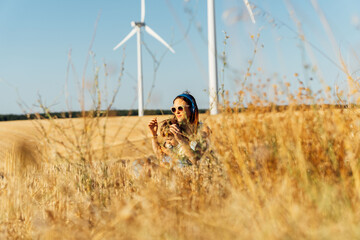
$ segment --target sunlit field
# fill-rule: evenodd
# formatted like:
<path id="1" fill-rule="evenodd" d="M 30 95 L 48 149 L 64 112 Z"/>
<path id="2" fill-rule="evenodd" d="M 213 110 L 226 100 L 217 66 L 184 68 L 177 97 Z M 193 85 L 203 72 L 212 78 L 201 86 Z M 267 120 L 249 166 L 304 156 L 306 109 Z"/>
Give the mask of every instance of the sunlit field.
<path id="1" fill-rule="evenodd" d="M 360 127 L 359 111 L 354 108 L 343 109 L 330 107 L 292 105 L 280 111 L 275 108 L 251 107 L 246 109 L 224 107 L 218 116 L 201 115 L 201 119 L 212 128 L 211 149 L 205 153 L 198 166 L 169 169 L 160 166 L 151 148 L 150 133 L 145 126 L 152 117 L 99 117 L 95 115 L 77 119 L 46 119 L 1 123 L 2 149 L 0 188 L 0 238 L 71 239 L 336 239 L 356 239 L 360 237 L 360 223 L 359 199 L 360 195 L 359 154 Z M 158 116 L 163 119 L 171 116 Z"/>
<path id="2" fill-rule="evenodd" d="M 111 112 L 124 75 L 124 58 L 121 63 L 117 86 L 113 88 L 114 96 L 109 96 L 104 100 L 103 88 L 109 75 L 107 65 L 97 67 L 94 60 L 93 82 L 86 82 L 90 77 L 86 75 L 76 79 L 79 89 L 79 104 L 82 116 L 78 118 L 59 118 L 39 100 L 37 104 L 42 115 L 26 108 L 26 104 L 20 105 L 29 116 L 29 120 L 8 122 L 0 122 L 0 239 L 185 239 L 246 239 L 250 240 L 259 239 L 360 239 L 360 102 L 358 68 L 353 74 L 340 55 L 334 61 L 308 41 L 302 31 L 300 22 L 293 16 L 298 29 L 290 29 L 299 41 L 299 49 L 304 56 L 313 56 L 311 49 L 332 62 L 342 75 L 334 76 L 339 86 L 328 86 L 321 73 L 329 69 L 319 69 L 314 61 L 298 67 L 299 72 L 304 72 L 303 77 L 296 73 L 285 79 L 286 73 L 277 73 L 273 80 L 262 68 L 261 62 L 254 65 L 258 52 L 265 46 L 260 40 L 261 33 L 248 34 L 253 45 L 246 47 L 253 51 L 246 64 L 235 62 L 241 69 L 235 72 L 227 61 L 227 39 L 231 37 L 226 32 L 218 55 L 219 69 L 219 115 L 201 114 L 199 120 L 211 129 L 210 145 L 196 165 L 181 168 L 164 166 L 153 152 L 148 122 L 156 116 L 134 117 L 112 117 Z M 69 80 L 74 69 L 69 52 L 69 60 L 66 75 Z M 154 57 L 154 80 L 161 60 Z M 269 20 L 269 14 L 259 14 L 267 21 L 276 26 L 274 19 Z M 158 115 L 158 121 L 173 117 L 170 115 Z M 312 89 L 308 81 L 316 82 L 316 90 Z M 155 79 L 149 94 L 149 101 L 155 84 Z M 229 93 L 227 88 L 237 85 Z M 276 56 L 268 56 L 275 61 Z M 91 102 L 86 104 L 85 97 Z M 87 109 L 91 104 L 92 110 Z"/>

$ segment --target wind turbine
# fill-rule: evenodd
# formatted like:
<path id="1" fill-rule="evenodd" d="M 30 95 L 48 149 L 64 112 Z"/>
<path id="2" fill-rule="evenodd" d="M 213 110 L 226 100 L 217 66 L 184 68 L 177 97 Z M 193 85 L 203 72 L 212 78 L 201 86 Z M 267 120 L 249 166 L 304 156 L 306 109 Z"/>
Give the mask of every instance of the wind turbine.
<path id="1" fill-rule="evenodd" d="M 216 36 L 215 19 L 215 13 L 214 0 L 207 0 L 207 4 L 208 26 L 208 60 L 209 82 L 209 101 L 210 115 L 214 115 L 218 114 L 218 110 L 217 106 L 218 100 L 218 87 L 217 64 Z M 249 13 L 251 19 L 254 24 L 255 22 L 254 15 L 248 0 L 243 0 L 246 7 Z"/>
<path id="2" fill-rule="evenodd" d="M 143 116 L 144 112 L 143 105 L 143 87 L 142 64 L 141 41 L 141 28 L 144 27 L 145 31 L 150 35 L 156 39 L 166 47 L 173 53 L 175 53 L 175 52 L 168 43 L 167 43 L 153 30 L 147 25 L 145 23 L 145 0 L 141 0 L 141 20 L 140 22 L 136 22 L 132 21 L 131 25 L 133 28 L 127 36 L 117 45 L 112 49 L 115 50 L 125 43 L 127 41 L 134 35 L 137 33 L 137 53 L 138 75 L 138 116 Z"/>

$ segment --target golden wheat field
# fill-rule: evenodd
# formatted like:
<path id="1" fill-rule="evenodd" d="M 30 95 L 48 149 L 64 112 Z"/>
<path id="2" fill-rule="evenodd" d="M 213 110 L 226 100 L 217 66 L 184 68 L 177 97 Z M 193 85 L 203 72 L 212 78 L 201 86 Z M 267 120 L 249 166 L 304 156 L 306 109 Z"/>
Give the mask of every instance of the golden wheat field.
<path id="1" fill-rule="evenodd" d="M 140 117 L 87 117 L 76 119 L 47 119 L 0 123 L 1 148 L 0 185 L 0 239 L 360 239 L 360 183 L 359 166 L 360 114 L 356 109 L 310 108 L 290 107 L 281 112 L 251 108 L 241 112 L 233 109 L 224 109 L 223 113 L 214 117 L 205 114 L 200 117 L 212 129 L 211 150 L 205 153 L 198 166 L 175 169 L 161 168 L 152 151 L 147 124 L 153 116 Z M 158 116 L 160 120 L 170 116 Z"/>

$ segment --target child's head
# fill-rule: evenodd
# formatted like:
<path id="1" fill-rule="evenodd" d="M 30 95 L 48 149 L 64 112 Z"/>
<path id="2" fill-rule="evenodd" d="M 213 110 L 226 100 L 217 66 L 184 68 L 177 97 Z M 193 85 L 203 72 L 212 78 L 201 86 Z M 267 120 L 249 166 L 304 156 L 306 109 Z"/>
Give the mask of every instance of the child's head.
<path id="1" fill-rule="evenodd" d="M 162 121 L 162 123 L 160 127 L 160 133 L 162 137 L 164 140 L 164 147 L 169 148 L 175 147 L 178 143 L 173 135 L 170 130 L 170 125 L 174 124 L 178 124 L 177 123 L 176 119 L 172 118 L 173 119 L 169 119 Z"/>

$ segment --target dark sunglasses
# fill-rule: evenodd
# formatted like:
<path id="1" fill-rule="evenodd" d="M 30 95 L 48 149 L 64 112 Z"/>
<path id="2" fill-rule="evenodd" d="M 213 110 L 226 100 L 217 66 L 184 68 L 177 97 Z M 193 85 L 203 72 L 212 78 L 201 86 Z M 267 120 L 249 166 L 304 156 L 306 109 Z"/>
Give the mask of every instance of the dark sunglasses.
<path id="1" fill-rule="evenodd" d="M 175 113 L 177 110 L 181 112 L 184 111 L 184 107 L 189 107 L 189 105 L 182 105 L 184 106 L 179 106 L 176 108 L 177 107 L 172 107 L 171 109 L 172 113 Z"/>

